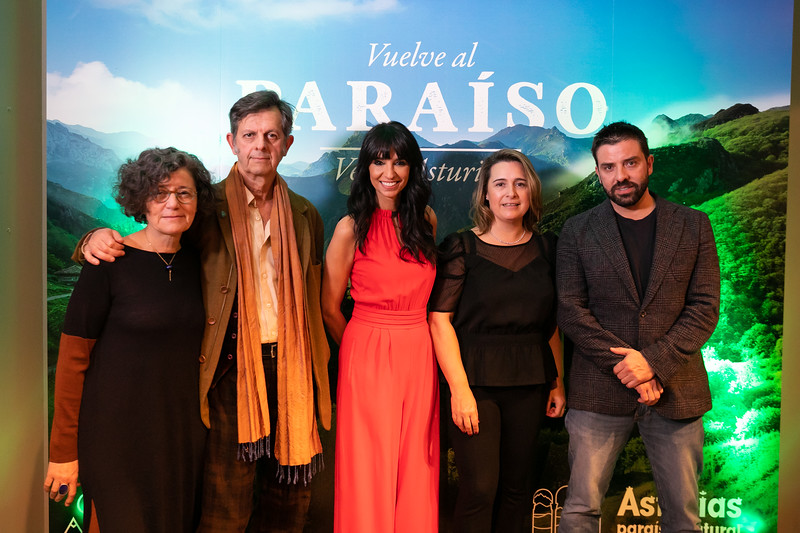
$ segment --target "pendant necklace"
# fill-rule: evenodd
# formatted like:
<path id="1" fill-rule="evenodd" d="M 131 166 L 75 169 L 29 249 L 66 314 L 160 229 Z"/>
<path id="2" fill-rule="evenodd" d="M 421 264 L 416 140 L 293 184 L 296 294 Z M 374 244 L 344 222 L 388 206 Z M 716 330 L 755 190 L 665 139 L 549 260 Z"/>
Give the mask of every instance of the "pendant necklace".
<path id="1" fill-rule="evenodd" d="M 501 239 L 494 234 L 491 229 L 489 229 L 489 233 L 498 241 L 503 244 L 508 245 L 515 245 L 517 244 L 524 239 L 527 234 L 527 230 L 523 228 L 523 233 L 516 241 L 510 242 L 505 241 Z"/>
<path id="2" fill-rule="evenodd" d="M 144 234 L 145 238 L 150 246 L 157 255 L 165 265 L 165 269 L 167 270 L 170 283 L 172 280 L 172 271 L 173 267 L 172 264 L 178 252 L 173 253 L 173 256 L 168 263 L 163 257 L 156 249 L 147 237 L 146 229 L 145 227 Z"/>

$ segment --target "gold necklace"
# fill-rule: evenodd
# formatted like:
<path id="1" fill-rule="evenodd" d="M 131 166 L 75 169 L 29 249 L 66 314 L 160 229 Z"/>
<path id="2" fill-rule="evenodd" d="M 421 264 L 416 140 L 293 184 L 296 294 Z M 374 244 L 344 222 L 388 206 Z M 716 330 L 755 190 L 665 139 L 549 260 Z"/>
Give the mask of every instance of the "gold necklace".
<path id="1" fill-rule="evenodd" d="M 173 255 L 169 262 L 166 261 L 161 254 L 160 254 L 149 240 L 147 234 L 145 227 L 144 232 L 145 238 L 148 244 L 162 261 L 165 265 L 166 271 L 167 269 L 170 283 L 172 280 L 172 271 L 173 267 L 172 264 L 177 254 L 177 250 Z"/>
<path id="2" fill-rule="evenodd" d="M 523 233 L 516 241 L 510 242 L 505 241 L 501 239 L 494 234 L 490 227 L 489 232 L 497 241 L 498 241 L 503 244 L 508 245 L 515 245 L 517 244 L 524 239 L 527 233 L 527 229 L 523 229 Z"/>

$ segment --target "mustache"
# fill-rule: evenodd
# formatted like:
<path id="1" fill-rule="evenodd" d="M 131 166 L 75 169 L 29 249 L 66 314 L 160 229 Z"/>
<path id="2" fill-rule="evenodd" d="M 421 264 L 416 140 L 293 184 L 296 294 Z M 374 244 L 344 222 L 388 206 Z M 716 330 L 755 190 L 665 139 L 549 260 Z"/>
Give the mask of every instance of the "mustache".
<path id="1" fill-rule="evenodd" d="M 628 180 L 626 180 L 626 181 L 615 184 L 611 189 L 612 192 L 616 191 L 619 188 L 629 187 L 633 187 L 635 190 L 639 190 L 639 185 Z"/>

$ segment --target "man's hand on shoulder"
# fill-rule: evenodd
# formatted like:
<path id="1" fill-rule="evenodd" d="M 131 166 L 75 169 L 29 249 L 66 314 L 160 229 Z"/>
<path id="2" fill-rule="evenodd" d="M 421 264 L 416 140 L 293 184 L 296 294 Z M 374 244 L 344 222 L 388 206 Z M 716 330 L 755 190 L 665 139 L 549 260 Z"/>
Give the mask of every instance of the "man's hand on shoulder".
<path id="1" fill-rule="evenodd" d="M 114 262 L 116 258 L 124 255 L 123 239 L 119 232 L 105 227 L 92 231 L 80 246 L 81 254 L 86 261 L 97 266 L 101 261 Z"/>
<path id="2" fill-rule="evenodd" d="M 629 388 L 634 388 L 654 378 L 655 374 L 647 361 L 640 352 L 631 348 L 617 347 L 611 347 L 610 351 L 625 358 L 612 368 L 614 373 L 623 384 Z"/>

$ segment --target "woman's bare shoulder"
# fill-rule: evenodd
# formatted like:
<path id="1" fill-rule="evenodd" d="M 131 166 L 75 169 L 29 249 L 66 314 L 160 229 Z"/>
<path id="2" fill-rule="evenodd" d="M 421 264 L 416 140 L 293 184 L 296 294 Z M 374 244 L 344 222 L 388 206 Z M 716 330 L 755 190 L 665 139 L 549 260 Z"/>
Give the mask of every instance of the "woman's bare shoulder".
<path id="1" fill-rule="evenodd" d="M 342 218 L 338 221 L 334 230 L 334 235 L 339 235 L 343 237 L 347 235 L 355 235 L 355 222 L 352 216 L 348 215 Z"/>

